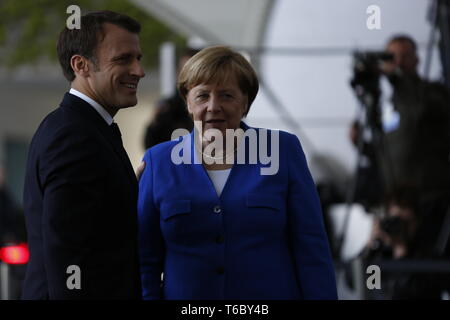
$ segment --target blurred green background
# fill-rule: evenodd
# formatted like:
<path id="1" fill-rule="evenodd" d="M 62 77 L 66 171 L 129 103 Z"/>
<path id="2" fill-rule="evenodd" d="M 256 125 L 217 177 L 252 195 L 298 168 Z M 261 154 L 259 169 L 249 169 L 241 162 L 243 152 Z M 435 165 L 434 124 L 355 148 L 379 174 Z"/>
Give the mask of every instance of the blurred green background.
<path id="1" fill-rule="evenodd" d="M 57 61 L 56 52 L 56 44 L 59 32 L 65 27 L 66 21 L 70 14 L 66 13 L 67 7 L 71 5 L 79 5 L 82 14 L 95 10 L 110 10 L 124 13 L 134 18 L 141 23 L 142 29 L 140 35 L 144 66 L 152 68 L 158 65 L 159 45 L 164 42 L 170 41 L 183 48 L 185 42 L 184 38 L 167 27 L 162 23 L 129 1 L 125 0 L 79 0 L 75 2 L 67 0 L 56 1 L 52 0 L 0 0 L 0 65 L 9 69 L 26 64 L 36 64 L 42 61 Z"/>

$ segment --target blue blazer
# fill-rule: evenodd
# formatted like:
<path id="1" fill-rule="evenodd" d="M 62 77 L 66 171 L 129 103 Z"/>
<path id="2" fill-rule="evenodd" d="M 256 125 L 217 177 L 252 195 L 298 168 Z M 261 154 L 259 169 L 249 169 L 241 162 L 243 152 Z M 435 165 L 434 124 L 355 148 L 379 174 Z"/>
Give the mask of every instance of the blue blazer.
<path id="1" fill-rule="evenodd" d="M 191 162 L 194 162 L 193 133 L 182 137 L 179 141 L 169 141 L 150 148 L 145 154 L 146 167 L 141 178 L 139 187 L 138 214 L 141 274 L 144 299 L 269 299 L 337 299 L 334 271 L 319 201 L 299 140 L 295 135 L 279 130 L 279 171 L 273 175 L 261 175 L 260 168 L 267 166 L 260 162 L 234 165 L 220 197 L 218 196 L 210 179 L 202 164 L 174 164 L 171 160 L 172 148 L 182 146 L 191 149 Z M 246 139 L 243 146 L 249 151 L 249 143 Z M 242 129 L 249 130 L 248 126 L 241 122 Z"/>

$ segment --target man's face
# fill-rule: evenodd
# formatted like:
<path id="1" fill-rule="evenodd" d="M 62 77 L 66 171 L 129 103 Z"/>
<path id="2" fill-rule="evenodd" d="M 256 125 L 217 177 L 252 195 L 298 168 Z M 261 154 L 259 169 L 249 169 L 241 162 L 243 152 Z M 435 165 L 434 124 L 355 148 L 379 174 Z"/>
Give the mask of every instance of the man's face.
<path id="1" fill-rule="evenodd" d="M 89 75 L 87 79 L 91 93 L 93 99 L 103 106 L 110 114 L 114 115 L 119 109 L 133 106 L 137 104 L 137 100 L 136 93 L 139 80 L 146 75 L 145 74 L 140 62 L 142 56 L 139 41 L 138 35 L 130 32 L 118 26 L 106 22 L 103 26 L 104 37 L 102 41 L 98 43 L 95 51 L 96 65 L 91 60 L 89 63 Z"/>
<path id="2" fill-rule="evenodd" d="M 413 46 L 407 41 L 393 41 L 388 44 L 386 50 L 387 52 L 393 54 L 394 58 L 393 62 L 386 63 L 385 70 L 388 73 L 393 72 L 397 68 L 401 70 L 404 74 L 409 75 L 415 75 L 417 72 L 418 58 Z"/>

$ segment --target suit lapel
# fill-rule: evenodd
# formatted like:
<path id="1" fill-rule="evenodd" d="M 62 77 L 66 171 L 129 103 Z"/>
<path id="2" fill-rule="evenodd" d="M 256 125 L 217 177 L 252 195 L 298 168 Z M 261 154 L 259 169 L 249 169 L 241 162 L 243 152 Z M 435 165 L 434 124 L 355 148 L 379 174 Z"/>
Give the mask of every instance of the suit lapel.
<path id="1" fill-rule="evenodd" d="M 69 93 L 66 93 L 60 107 L 68 107 L 77 112 L 85 119 L 92 122 L 95 127 L 109 143 L 116 154 L 119 158 L 122 165 L 133 188 L 133 193 L 137 193 L 137 182 L 134 171 L 128 156 L 121 142 L 113 134 L 112 130 L 96 110 L 85 101 Z"/>

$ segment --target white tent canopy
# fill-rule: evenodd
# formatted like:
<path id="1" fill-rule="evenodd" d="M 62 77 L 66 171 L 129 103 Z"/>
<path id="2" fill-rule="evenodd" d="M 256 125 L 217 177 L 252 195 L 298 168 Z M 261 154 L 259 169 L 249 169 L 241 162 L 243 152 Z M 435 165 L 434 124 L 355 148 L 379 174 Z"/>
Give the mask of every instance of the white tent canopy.
<path id="1" fill-rule="evenodd" d="M 349 83 L 352 76 L 352 50 L 382 50 L 388 38 L 394 34 L 405 33 L 412 36 L 419 43 L 419 54 L 423 63 L 426 53 L 426 45 L 430 32 L 430 25 L 427 18 L 430 0 L 339 0 L 280 0 L 276 1 L 256 0 L 133 0 L 138 4 L 186 36 L 203 39 L 207 45 L 224 44 L 250 50 L 259 49 L 256 62 L 263 85 L 248 117 L 249 125 L 288 130 L 299 135 L 308 157 L 316 181 L 327 175 L 343 175 L 352 171 L 355 160 L 355 151 L 348 138 L 348 129 L 358 107 Z M 367 8 L 375 3 L 380 9 L 381 30 L 368 30 L 366 23 L 368 17 Z M 440 76 L 440 63 L 435 49 L 431 71 L 432 78 Z M 323 159 L 332 159 L 333 166 L 323 166 Z"/>
<path id="2" fill-rule="evenodd" d="M 199 37 L 209 44 L 225 44 L 237 47 L 251 47 L 259 46 L 262 39 L 267 21 L 267 16 L 270 11 L 273 0 L 241 0 L 237 1 L 207 0 L 132 0 L 138 5 L 147 10 L 183 35 L 190 37 Z"/>

